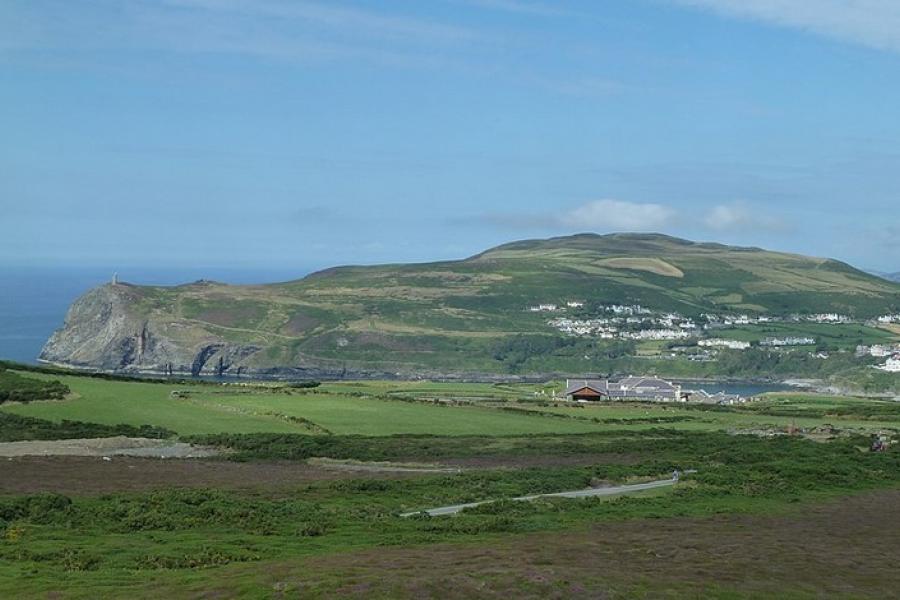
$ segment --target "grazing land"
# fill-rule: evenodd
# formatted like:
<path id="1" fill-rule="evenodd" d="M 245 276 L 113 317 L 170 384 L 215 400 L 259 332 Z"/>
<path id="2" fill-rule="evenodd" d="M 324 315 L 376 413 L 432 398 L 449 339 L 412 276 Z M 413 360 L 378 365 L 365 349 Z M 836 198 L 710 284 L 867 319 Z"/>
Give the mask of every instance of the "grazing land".
<path id="1" fill-rule="evenodd" d="M 800 599 L 814 594 L 868 596 L 897 584 L 893 563 L 885 557 L 896 543 L 896 490 L 900 488 L 900 404 L 884 400 L 779 392 L 738 407 L 641 403 L 575 405 L 551 399 L 562 384 L 461 384 L 381 381 L 339 382 L 295 387 L 286 383 L 235 383 L 147 382 L 15 371 L 30 389 L 52 379 L 70 390 L 65 396 L 6 403 L 0 408 L 0 438 L 7 441 L 94 437 L 108 439 L 145 431 L 145 437 L 219 449 L 220 457 L 166 460 L 134 457 L 28 456 L 0 460 L 0 597 L 356 597 L 562 597 L 574 594 L 619 596 L 738 597 L 772 593 Z M 542 497 L 528 503 L 511 501 L 515 497 L 647 482 L 669 477 L 675 468 L 685 473 L 676 485 L 629 494 L 587 498 Z M 492 500 L 449 517 L 400 516 L 427 508 Z M 827 565 L 852 561 L 852 573 L 840 579 Z M 875 433 L 885 444 L 881 452 L 870 449 Z M 813 566 L 799 570 L 799 554 Z"/>

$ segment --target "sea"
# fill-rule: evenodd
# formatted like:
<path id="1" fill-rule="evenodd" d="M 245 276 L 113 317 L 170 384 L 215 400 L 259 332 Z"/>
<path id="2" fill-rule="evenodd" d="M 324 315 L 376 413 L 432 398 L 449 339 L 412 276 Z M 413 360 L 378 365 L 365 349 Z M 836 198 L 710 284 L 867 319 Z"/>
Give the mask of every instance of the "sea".
<path id="1" fill-rule="evenodd" d="M 111 280 L 114 274 L 123 282 L 147 285 L 176 285 L 204 279 L 236 284 L 251 284 L 287 281 L 302 277 L 316 269 L 241 269 L 217 267 L 147 268 L 133 268 L 114 272 L 110 269 L 97 267 L 0 267 L 0 358 L 28 364 L 36 363 L 43 345 L 53 332 L 63 325 L 66 312 L 73 301 L 92 288 Z M 704 389 L 711 393 L 723 392 L 747 397 L 765 392 L 792 389 L 780 383 L 691 381 L 681 383 L 687 389 Z"/>

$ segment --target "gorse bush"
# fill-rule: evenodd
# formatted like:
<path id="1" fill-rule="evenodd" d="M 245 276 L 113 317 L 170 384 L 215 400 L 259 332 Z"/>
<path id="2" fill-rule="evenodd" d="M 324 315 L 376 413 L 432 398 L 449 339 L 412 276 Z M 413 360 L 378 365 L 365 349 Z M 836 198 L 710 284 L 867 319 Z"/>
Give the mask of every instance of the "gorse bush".
<path id="1" fill-rule="evenodd" d="M 72 500 L 64 495 L 48 493 L 21 497 L 0 499 L 0 525 L 5 526 L 13 522 L 21 520 L 37 524 L 47 524 L 64 520 L 71 514 L 72 506 Z"/>
<path id="2" fill-rule="evenodd" d="M 58 381 L 46 381 L 23 376 L 5 369 L 0 365 L 0 404 L 7 402 L 28 402 L 42 400 L 60 400 L 64 398 L 70 393 L 70 388 Z"/>
<path id="3" fill-rule="evenodd" d="M 32 440 L 50 440 L 111 437 L 120 436 L 164 439 L 176 436 L 175 432 L 161 427 L 147 425 L 135 426 L 123 424 L 117 425 L 106 425 L 76 421 L 64 420 L 58 423 L 41 419 L 0 412 L 0 442 Z"/>

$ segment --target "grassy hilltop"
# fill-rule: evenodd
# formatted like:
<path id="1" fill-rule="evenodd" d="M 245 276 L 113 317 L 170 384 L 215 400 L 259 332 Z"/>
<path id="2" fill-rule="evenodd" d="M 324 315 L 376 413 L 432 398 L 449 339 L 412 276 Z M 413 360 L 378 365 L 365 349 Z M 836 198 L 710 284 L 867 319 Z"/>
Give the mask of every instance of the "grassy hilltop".
<path id="1" fill-rule="evenodd" d="M 268 285 L 236 286 L 204 281 L 175 287 L 108 285 L 90 292 L 73 306 L 65 327 L 48 342 L 43 358 L 55 362 L 101 368 L 191 372 L 260 372 L 294 369 L 294 374 L 322 375 L 415 373 L 511 373 L 510 355 L 551 354 L 570 345 L 547 323 L 548 315 L 526 311 L 529 305 L 577 300 L 592 304 L 633 304 L 690 315 L 730 312 L 778 314 L 836 312 L 863 317 L 881 314 L 900 307 L 900 286 L 862 272 L 838 261 L 715 244 L 697 243 L 656 234 L 583 235 L 505 244 L 464 260 L 419 264 L 339 267 L 321 271 L 299 280 Z M 567 359 L 544 361 L 548 370 L 580 370 L 585 365 Z M 582 348 L 570 349 L 569 358 L 583 355 Z"/>

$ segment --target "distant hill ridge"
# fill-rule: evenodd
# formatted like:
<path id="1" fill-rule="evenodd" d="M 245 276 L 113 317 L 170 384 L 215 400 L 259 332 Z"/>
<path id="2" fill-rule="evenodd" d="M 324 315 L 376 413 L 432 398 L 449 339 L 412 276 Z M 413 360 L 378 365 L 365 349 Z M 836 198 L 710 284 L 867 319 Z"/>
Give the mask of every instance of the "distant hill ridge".
<path id="1" fill-rule="evenodd" d="M 896 272 L 892 273 L 876 271 L 869 271 L 870 273 L 879 277 L 886 280 L 900 283 L 900 272 Z"/>
<path id="2" fill-rule="evenodd" d="M 462 260 L 415 264 L 334 267 L 295 281 L 265 285 L 235 286 L 208 281 L 171 287 L 108 284 L 90 291 L 72 305 L 64 326 L 48 340 L 41 357 L 48 362 L 110 370 L 241 375 L 250 373 L 295 376 L 386 376 L 404 374 L 447 376 L 478 372 L 484 376 L 500 369 L 498 341 L 522 334 L 559 337 L 543 315 L 527 311 L 527 307 L 541 303 L 640 304 L 653 309 L 695 315 L 708 311 L 776 314 L 834 312 L 870 317 L 900 308 L 900 286 L 834 260 L 709 243 L 699 243 L 659 234 L 578 235 L 507 243 Z"/>

